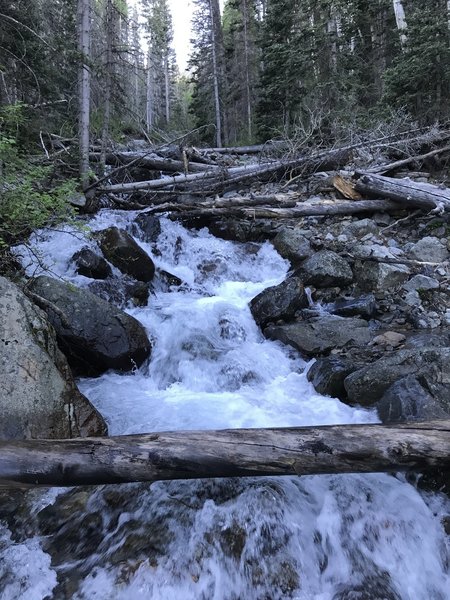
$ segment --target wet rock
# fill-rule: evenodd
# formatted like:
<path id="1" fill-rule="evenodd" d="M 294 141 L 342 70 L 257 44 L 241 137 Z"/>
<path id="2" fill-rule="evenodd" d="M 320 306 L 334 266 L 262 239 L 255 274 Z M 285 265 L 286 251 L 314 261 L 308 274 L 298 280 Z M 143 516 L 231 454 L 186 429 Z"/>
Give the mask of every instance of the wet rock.
<path id="1" fill-rule="evenodd" d="M 427 420 L 448 418 L 449 414 L 442 408 L 437 400 L 425 389 L 414 375 L 409 375 L 397 381 L 385 391 L 381 399 L 375 404 L 380 418 L 383 423 L 412 421 L 417 420 Z"/>
<path id="2" fill-rule="evenodd" d="M 403 285 L 403 288 L 408 291 L 427 290 L 433 290 L 439 288 L 439 283 L 436 279 L 419 274 L 413 277 Z"/>
<path id="3" fill-rule="evenodd" d="M 447 260 L 450 255 L 446 247 L 435 237 L 424 237 L 412 246 L 410 252 L 412 257 L 418 261 L 427 262 L 441 262 Z"/>
<path id="4" fill-rule="evenodd" d="M 352 283 L 353 279 L 353 273 L 347 261 L 334 252 L 324 250 L 314 254 L 314 255 L 304 261 L 297 273 L 302 279 L 305 285 L 312 285 L 318 288 L 331 287 L 344 287 Z"/>
<path id="5" fill-rule="evenodd" d="M 395 591 L 389 581 L 389 574 L 384 577 L 380 576 L 367 577 L 364 582 L 359 585 L 352 586 L 348 584 L 342 585 L 337 593 L 333 596 L 333 600 L 401 600 L 401 596 Z"/>
<path id="6" fill-rule="evenodd" d="M 160 282 L 168 288 L 173 287 L 171 286 L 177 287 L 182 286 L 183 282 L 180 278 L 167 271 L 158 268 L 157 272 L 157 276 Z"/>
<path id="7" fill-rule="evenodd" d="M 66 359 L 58 347 L 55 332 L 44 312 L 30 302 L 18 287 L 6 279 L 0 277 L 0 356 L 1 374 L 0 397 L 0 439 L 49 438 L 63 438 L 106 434 L 106 426 L 102 417 L 76 387 Z"/>
<path id="8" fill-rule="evenodd" d="M 374 315 L 376 311 L 376 301 L 373 294 L 368 294 L 357 298 L 353 298 L 336 301 L 328 310 L 333 314 L 345 317 L 360 316 L 366 319 L 371 319 Z"/>
<path id="9" fill-rule="evenodd" d="M 435 398 L 439 397 L 439 401 L 445 401 L 446 393 L 450 403 L 450 378 L 448 364 L 450 357 L 450 348 L 419 348 L 417 349 L 402 349 L 382 357 L 373 363 L 355 371 L 345 378 L 344 384 L 348 395 L 349 402 L 369 407 L 382 398 L 383 394 L 397 381 L 409 375 L 414 375 L 425 380 L 429 391 L 431 386 L 436 385 L 436 391 L 432 393 Z"/>
<path id="10" fill-rule="evenodd" d="M 149 289 L 149 284 L 142 282 L 124 278 L 120 279 L 112 279 L 101 281 L 96 281 L 89 284 L 89 290 L 100 298 L 113 305 L 120 308 L 124 308 L 131 303 L 135 306 L 146 306 L 148 302 L 150 290 Z"/>
<path id="11" fill-rule="evenodd" d="M 312 252 L 311 246 L 309 240 L 305 238 L 303 234 L 296 228 L 283 228 L 275 237 L 272 242 L 275 248 L 282 257 L 287 259 L 294 265 L 311 256 Z"/>
<path id="12" fill-rule="evenodd" d="M 141 365 L 150 355 L 151 346 L 144 329 L 137 320 L 86 290 L 76 288 L 61 281 L 42 276 L 35 279 L 31 285 L 32 291 L 51 303 L 47 311 L 49 318 L 57 333 L 58 340 L 70 363 L 79 374 L 90 375 L 97 375 L 109 369 L 128 370 Z M 51 309 L 51 304 L 56 306 L 58 313 Z"/>
<path id="13" fill-rule="evenodd" d="M 72 260 L 76 266 L 76 272 L 86 277 L 96 279 L 106 279 L 112 275 L 112 269 L 105 259 L 97 254 L 89 248 L 85 247 L 73 255 Z"/>
<path id="14" fill-rule="evenodd" d="M 276 234 L 274 227 L 270 221 L 259 220 L 253 221 L 249 220 L 229 219 L 213 219 L 209 218 L 205 220 L 197 220 L 197 222 L 189 222 L 189 225 L 196 228 L 207 227 L 211 234 L 222 239 L 243 242 L 262 242 L 274 238 Z"/>
<path id="15" fill-rule="evenodd" d="M 378 233 L 378 226 L 373 220 L 369 219 L 363 219 L 354 221 L 347 225 L 343 233 L 357 238 L 361 238 L 369 234 L 374 234 Z"/>
<path id="16" fill-rule="evenodd" d="M 116 227 L 112 227 L 98 232 L 99 243 L 103 253 L 108 260 L 122 272 L 140 281 L 150 282 L 154 276 L 155 268 L 153 261 L 125 230 L 120 229 Z"/>
<path id="17" fill-rule="evenodd" d="M 351 361 L 337 356 L 332 356 L 324 358 L 319 358 L 308 371 L 307 378 L 311 382 L 318 393 L 343 400 L 347 399 L 347 393 L 344 386 L 344 381 L 347 376 L 358 368 L 358 365 Z"/>
<path id="18" fill-rule="evenodd" d="M 364 320 L 356 318 L 344 318 L 330 315 L 322 317 L 314 317 L 306 321 L 276 326 L 269 326 L 263 331 L 267 338 L 278 340 L 295 348 L 303 355 L 312 357 L 327 354 L 334 349 L 350 346 L 365 346 L 372 340 L 373 334 Z"/>
<path id="19" fill-rule="evenodd" d="M 263 326 L 272 321 L 276 321 L 280 319 L 286 320 L 293 319 L 297 310 L 308 306 L 308 300 L 301 280 L 297 277 L 292 277 L 287 279 L 280 284 L 266 289 L 251 300 L 250 305 L 251 312 L 256 322 L 259 326 Z"/>
<path id="20" fill-rule="evenodd" d="M 370 291 L 391 291 L 397 289 L 408 279 L 410 272 L 406 266 L 374 262 L 375 261 L 359 261 L 355 266 L 355 279 L 360 289 Z"/>
<path id="21" fill-rule="evenodd" d="M 143 212 L 139 214 L 132 223 L 132 234 L 145 242 L 152 243 L 156 242 L 161 232 L 161 224 L 159 218 L 151 214 Z"/>

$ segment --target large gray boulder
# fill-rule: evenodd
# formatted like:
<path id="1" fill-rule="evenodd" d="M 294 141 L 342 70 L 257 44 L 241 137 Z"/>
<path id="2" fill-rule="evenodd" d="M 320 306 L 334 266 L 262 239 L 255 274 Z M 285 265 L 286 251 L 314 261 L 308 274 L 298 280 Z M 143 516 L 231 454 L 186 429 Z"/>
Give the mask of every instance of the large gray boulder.
<path id="1" fill-rule="evenodd" d="M 305 238 L 302 232 L 296 228 L 283 228 L 275 237 L 272 242 L 275 248 L 282 257 L 287 259 L 294 265 L 295 265 L 312 255 L 312 250 L 309 240 Z"/>
<path id="2" fill-rule="evenodd" d="M 301 267 L 297 273 L 303 280 L 305 285 L 312 285 L 318 288 L 335 287 L 344 287 L 352 283 L 353 279 L 353 273 L 347 261 L 332 251 L 324 250 L 316 253 L 302 263 Z"/>
<path id="3" fill-rule="evenodd" d="M 410 270 L 406 266 L 399 264 L 389 264 L 370 261 L 363 261 L 355 266 L 355 278 L 358 285 L 363 291 L 389 291 L 399 289 L 402 285 L 410 277 Z"/>
<path id="4" fill-rule="evenodd" d="M 369 364 L 347 376 L 344 383 L 350 403 L 371 406 L 381 399 L 386 391 L 397 381 L 412 374 L 426 383 L 426 387 L 430 393 L 442 403 L 443 408 L 450 405 L 450 347 L 419 347 L 415 349 L 399 350 L 383 357 L 373 363 Z"/>
<path id="5" fill-rule="evenodd" d="M 102 417 L 76 387 L 66 359 L 58 347 L 55 332 L 44 312 L 32 303 L 15 284 L 0 276 L 0 354 L 1 374 L 0 397 L 0 439 L 57 438 L 103 435 L 107 433 L 106 425 Z"/>
<path id="6" fill-rule="evenodd" d="M 308 306 L 308 300 L 302 283 L 300 279 L 296 277 L 292 277 L 287 279 L 280 284 L 266 289 L 250 301 L 250 309 L 255 320 L 259 326 L 263 326 L 272 321 L 276 321 L 280 319 L 286 320 L 293 319 L 297 311 Z"/>
<path id="7" fill-rule="evenodd" d="M 450 256 L 450 254 L 444 244 L 443 244 L 435 237 L 428 236 L 423 238 L 413 245 L 410 251 L 413 258 L 419 261 L 428 262 L 439 262 L 447 260 Z"/>
<path id="8" fill-rule="evenodd" d="M 421 383 L 418 378 L 411 374 L 398 380 L 388 388 L 380 400 L 375 404 L 380 418 L 383 423 L 399 422 L 421 420 L 445 419 L 449 417 L 450 413 L 441 404 Z"/>
<path id="9" fill-rule="evenodd" d="M 263 333 L 270 339 L 278 340 L 295 348 L 302 354 L 309 357 L 313 357 L 327 354 L 334 349 L 355 346 L 366 346 L 374 336 L 365 320 L 356 318 L 345 318 L 329 315 L 320 317 L 314 317 L 306 321 L 300 321 L 283 325 L 268 326 Z"/>
<path id="10" fill-rule="evenodd" d="M 112 275 L 112 269 L 106 260 L 87 247 L 84 247 L 73 255 L 72 260 L 74 263 L 76 268 L 76 272 L 85 277 L 96 279 L 106 279 Z"/>
<path id="11" fill-rule="evenodd" d="M 50 320 L 56 330 L 60 345 L 77 374 L 97 375 L 109 369 L 128 370 L 140 365 L 150 356 L 151 346 L 143 326 L 134 318 L 85 289 L 80 289 L 59 280 L 43 276 L 35 279 L 31 285 L 31 290 L 49 304 L 44 305 Z M 56 310 L 51 309 L 53 304 Z"/>
<path id="12" fill-rule="evenodd" d="M 318 393 L 343 400 L 347 399 L 347 393 L 344 385 L 344 381 L 348 375 L 359 368 L 357 364 L 350 360 L 336 356 L 328 356 L 330 357 L 320 358 L 312 365 L 307 374 L 307 379 L 311 382 Z"/>
<path id="13" fill-rule="evenodd" d="M 153 278 L 155 271 L 155 266 L 152 260 L 146 253 L 125 230 L 115 227 L 111 227 L 97 233 L 99 244 L 104 255 L 108 260 L 122 272 L 140 281 L 146 282 L 150 282 Z"/>

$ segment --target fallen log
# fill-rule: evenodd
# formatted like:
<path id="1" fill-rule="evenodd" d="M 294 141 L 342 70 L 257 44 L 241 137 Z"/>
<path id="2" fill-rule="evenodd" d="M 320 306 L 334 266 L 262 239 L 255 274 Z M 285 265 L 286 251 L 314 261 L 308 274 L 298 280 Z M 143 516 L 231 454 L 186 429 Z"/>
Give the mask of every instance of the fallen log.
<path id="1" fill-rule="evenodd" d="M 116 165 L 120 163 L 125 167 L 131 164 L 136 167 L 165 172 L 171 172 L 184 173 L 186 164 L 183 161 L 170 158 L 164 158 L 154 154 L 131 152 L 119 152 L 113 153 L 109 152 L 105 157 L 107 165 Z M 188 172 L 197 173 L 218 169 L 218 167 L 188 161 Z M 90 153 L 90 160 L 97 162 L 101 159 L 101 153 Z"/>
<path id="2" fill-rule="evenodd" d="M 412 163 L 416 164 L 421 163 L 426 160 L 433 157 L 446 152 L 450 152 L 450 144 L 441 148 L 439 148 L 421 155 L 408 157 L 408 158 L 396 161 L 386 165 L 377 166 L 372 168 L 367 171 L 368 173 L 381 174 L 385 174 L 392 171 Z M 418 173 L 418 175 L 422 175 L 422 173 Z"/>
<path id="3" fill-rule="evenodd" d="M 271 206 L 257 207 L 237 207 L 196 209 L 183 213 L 183 217 L 193 218 L 204 217 L 231 217 L 257 219 L 298 218 L 310 216 L 352 215 L 353 214 L 383 212 L 398 213 L 402 208 L 397 203 L 387 200 L 366 200 L 354 202 L 347 201 L 307 203 L 299 204 L 292 208 L 270 207 Z"/>
<path id="4" fill-rule="evenodd" d="M 229 168 L 213 168 L 201 173 L 195 173 L 187 175 L 181 175 L 154 180 L 112 185 L 100 188 L 99 191 L 106 193 L 131 193 L 141 190 L 159 189 L 174 186 L 178 188 L 191 184 L 201 184 L 205 183 L 210 187 L 213 180 L 220 185 L 230 182 L 236 183 L 244 180 L 284 174 L 290 171 L 303 170 L 305 174 L 310 173 L 320 168 L 325 169 L 338 168 L 347 162 L 349 157 L 348 150 L 339 149 L 319 153 L 309 156 L 304 156 L 293 160 L 285 161 L 280 160 L 257 164 L 252 164 Z"/>
<path id="5" fill-rule="evenodd" d="M 7 441 L 0 442 L 0 483 L 14 485 L 20 484 L 56 486 L 91 485 L 165 480 L 228 477 L 384 472 L 391 471 L 425 471 L 431 469 L 450 469 L 450 421 L 429 422 L 393 425 L 345 425 L 289 428 L 206 431 L 185 431 L 84 439 Z"/>
<path id="6" fill-rule="evenodd" d="M 406 179 L 395 179 L 379 175 L 362 172 L 354 174 L 356 181 L 355 186 L 356 190 L 364 194 L 374 195 L 378 197 L 385 197 L 411 208 L 421 208 L 428 211 L 433 210 L 437 212 L 450 211 L 450 189 L 427 183 L 421 183 Z"/>

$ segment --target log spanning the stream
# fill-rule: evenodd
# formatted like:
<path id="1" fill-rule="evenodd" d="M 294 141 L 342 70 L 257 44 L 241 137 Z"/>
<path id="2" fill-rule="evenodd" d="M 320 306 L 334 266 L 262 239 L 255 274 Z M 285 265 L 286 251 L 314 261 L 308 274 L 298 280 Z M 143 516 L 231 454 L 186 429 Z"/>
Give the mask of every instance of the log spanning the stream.
<path id="1" fill-rule="evenodd" d="M 0 441 L 0 485 L 36 485 L 59 486 L 89 485 L 166 480 L 229 477 L 385 472 L 392 471 L 425 471 L 431 469 L 450 469 L 450 420 L 392 425 L 345 425 L 293 428 L 224 430 L 214 431 L 185 431 L 84 439 L 8 441 Z"/>

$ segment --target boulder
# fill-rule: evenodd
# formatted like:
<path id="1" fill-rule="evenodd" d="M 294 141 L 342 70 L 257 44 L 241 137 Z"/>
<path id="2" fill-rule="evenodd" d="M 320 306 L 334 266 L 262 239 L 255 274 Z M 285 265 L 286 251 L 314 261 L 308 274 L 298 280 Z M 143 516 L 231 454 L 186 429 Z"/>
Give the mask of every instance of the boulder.
<path id="1" fill-rule="evenodd" d="M 373 294 L 368 294 L 360 297 L 336 301 L 328 310 L 333 314 L 346 317 L 356 316 L 360 316 L 366 319 L 371 319 L 374 315 L 376 311 L 376 302 Z"/>
<path id="2" fill-rule="evenodd" d="M 312 255 L 312 250 L 309 240 L 305 238 L 299 229 L 295 228 L 283 228 L 275 237 L 272 242 L 275 248 L 282 257 L 287 259 L 294 265 L 295 265 Z"/>
<path id="3" fill-rule="evenodd" d="M 44 299 L 46 312 L 58 335 L 58 340 L 70 363 L 79 375 L 97 375 L 109 369 L 128 370 L 140 365 L 150 356 L 151 346 L 143 326 L 135 319 L 87 290 L 77 288 L 64 282 L 41 275 L 32 282 L 31 287 L 33 292 Z"/>
<path id="4" fill-rule="evenodd" d="M 301 280 L 297 277 L 290 277 L 277 286 L 269 287 L 252 299 L 250 303 L 250 310 L 256 322 L 259 326 L 263 326 L 272 321 L 274 322 L 280 319 L 286 320 L 293 319 L 297 311 L 308 306 L 308 300 Z"/>
<path id="5" fill-rule="evenodd" d="M 151 214 L 143 212 L 136 217 L 132 224 L 132 231 L 133 235 L 146 242 L 151 243 L 155 243 L 157 240 L 161 232 L 161 224 L 159 218 Z"/>
<path id="6" fill-rule="evenodd" d="M 74 254 L 71 260 L 75 263 L 77 273 L 86 277 L 96 279 L 105 279 L 112 276 L 112 269 L 106 260 L 87 247 L 85 247 Z"/>
<path id="7" fill-rule="evenodd" d="M 402 349 L 382 357 L 373 363 L 355 371 L 346 377 L 344 383 L 350 403 L 370 406 L 380 400 L 389 387 L 399 380 L 410 375 L 414 375 L 427 383 L 427 389 L 436 388 L 430 393 L 445 403 L 446 397 L 450 404 L 450 374 L 449 370 L 450 348 L 426 347 L 414 349 Z"/>
<path id="8" fill-rule="evenodd" d="M 107 259 L 122 272 L 140 281 L 146 282 L 150 282 L 153 278 L 155 271 L 155 266 L 152 260 L 146 253 L 125 230 L 115 227 L 111 227 L 101 231 L 97 234 L 102 252 Z"/>
<path id="9" fill-rule="evenodd" d="M 366 346 L 374 336 L 366 321 L 358 318 L 345 318 L 329 315 L 320 317 L 313 317 L 306 321 L 301 321 L 284 325 L 270 326 L 264 330 L 264 334 L 271 339 L 278 340 L 295 348 L 303 355 L 313 357 L 328 354 L 331 350 L 348 346 Z"/>
<path id="10" fill-rule="evenodd" d="M 366 291 L 391 291 L 400 288 L 405 281 L 409 278 L 410 274 L 408 267 L 401 265 L 381 263 L 370 261 L 362 261 L 355 264 L 355 279 L 360 289 Z"/>
<path id="11" fill-rule="evenodd" d="M 406 291 L 428 290 L 433 290 L 439 288 L 439 283 L 436 279 L 423 275 L 419 274 L 414 276 L 402 286 Z"/>
<path id="12" fill-rule="evenodd" d="M 328 356 L 330 357 L 320 358 L 312 365 L 307 374 L 308 381 L 312 383 L 316 391 L 321 394 L 344 400 L 348 397 L 344 385 L 344 381 L 347 376 L 358 368 L 356 364 L 349 360 L 336 356 Z"/>
<path id="13" fill-rule="evenodd" d="M 427 262 L 441 262 L 446 260 L 449 258 L 450 254 L 445 246 L 437 238 L 429 236 L 423 238 L 413 245 L 410 251 L 412 257 L 418 261 Z"/>
<path id="14" fill-rule="evenodd" d="M 61 438 L 103 435 L 107 433 L 106 425 L 102 417 L 76 387 L 66 359 L 58 347 L 55 332 L 44 312 L 32 303 L 17 286 L 0 276 L 0 354 L 1 374 L 0 397 L 0 439 L 51 438 Z"/>
<path id="15" fill-rule="evenodd" d="M 302 278 L 305 285 L 312 285 L 318 288 L 333 287 L 344 287 L 352 283 L 353 279 L 353 273 L 347 261 L 332 251 L 324 250 L 316 253 L 303 262 L 297 274 Z"/>
<path id="16" fill-rule="evenodd" d="M 346 226 L 344 230 L 344 234 L 358 238 L 362 238 L 368 234 L 374 234 L 378 233 L 378 227 L 374 220 L 368 219 L 361 219 L 350 223 Z"/>
<path id="17" fill-rule="evenodd" d="M 126 276 L 120 279 L 96 280 L 89 284 L 87 289 L 104 300 L 120 308 L 124 308 L 131 303 L 133 306 L 146 306 L 148 302 L 150 293 L 149 284 L 144 282 L 131 279 Z"/>
<path id="18" fill-rule="evenodd" d="M 380 418 L 383 423 L 401 422 L 419 420 L 445 419 L 449 417 L 450 413 L 445 410 L 440 404 L 419 381 L 414 375 L 409 375 L 398 380 L 386 390 L 381 399 L 375 404 Z"/>

